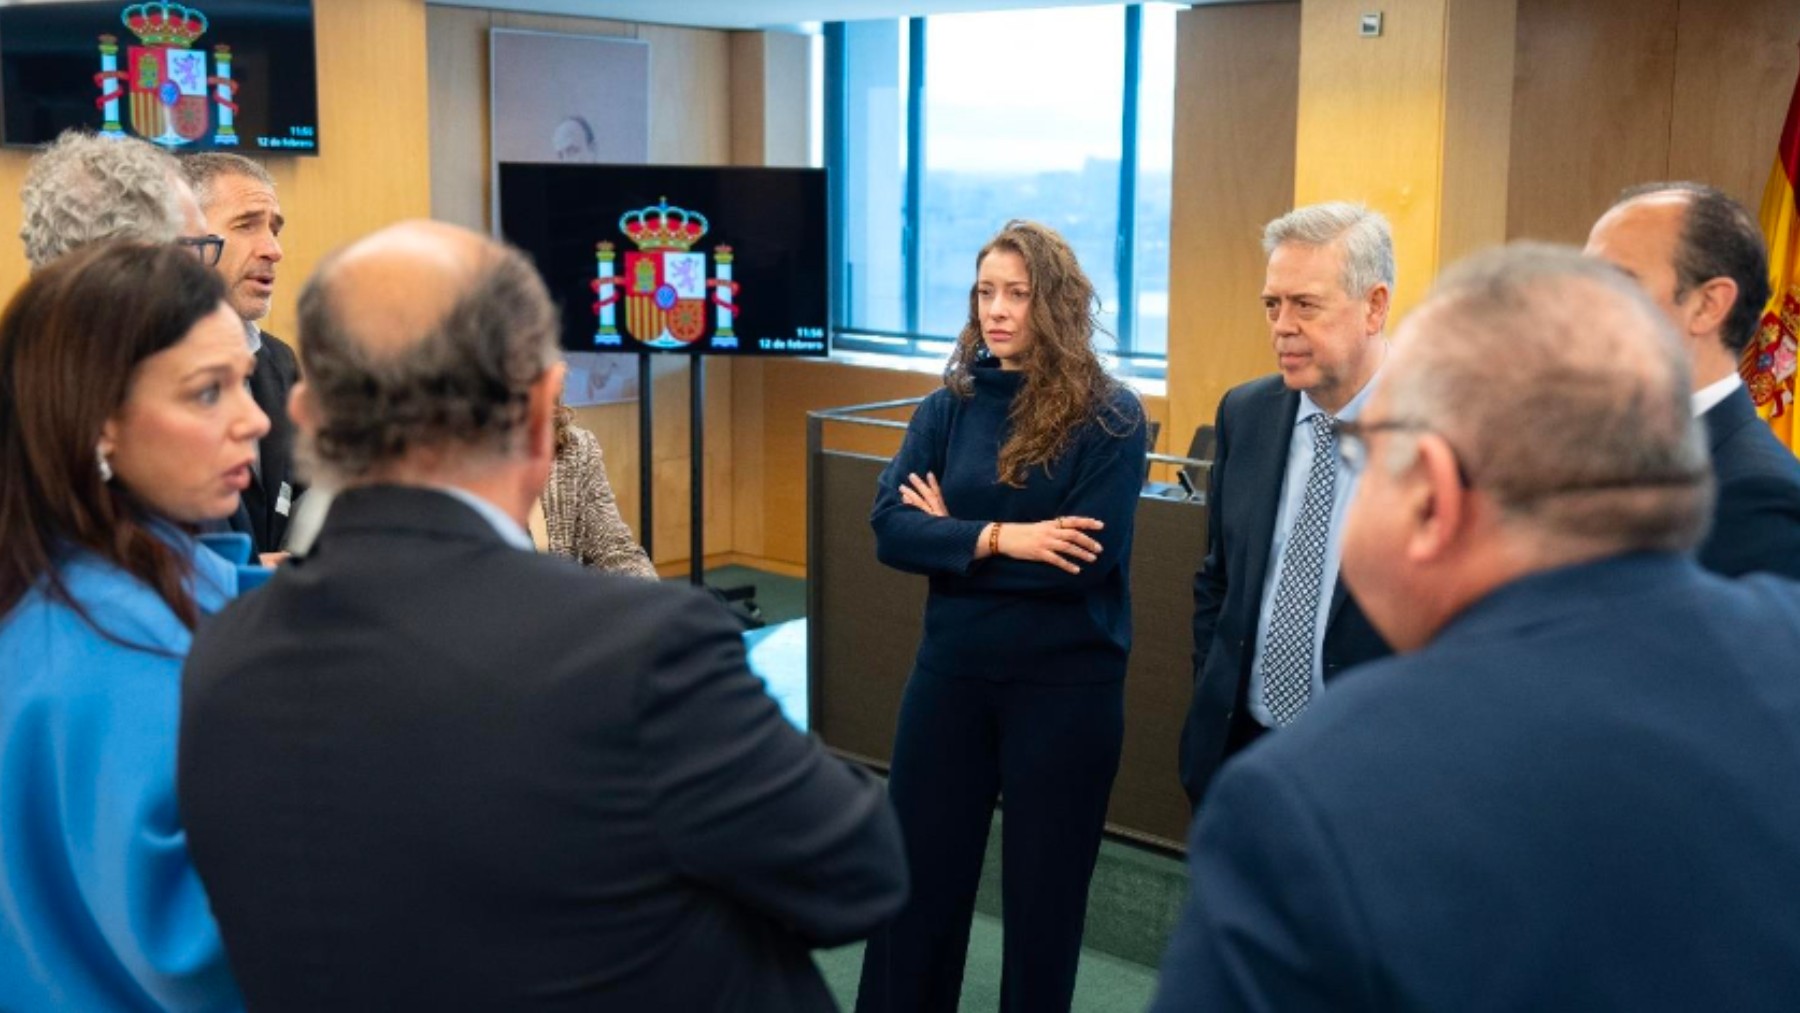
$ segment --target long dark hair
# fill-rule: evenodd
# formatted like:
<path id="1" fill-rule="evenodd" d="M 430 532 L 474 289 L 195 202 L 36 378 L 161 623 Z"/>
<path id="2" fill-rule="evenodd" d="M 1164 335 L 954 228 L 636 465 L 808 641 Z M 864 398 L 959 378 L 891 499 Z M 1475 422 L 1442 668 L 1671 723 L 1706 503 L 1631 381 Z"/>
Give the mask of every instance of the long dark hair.
<path id="1" fill-rule="evenodd" d="M 1010 432 L 999 453 L 998 480 L 1012 486 L 1022 486 L 1032 467 L 1047 467 L 1065 451 L 1079 426 L 1098 417 L 1108 430 L 1122 436 L 1136 423 L 1131 419 L 1107 420 L 1120 384 L 1106 372 L 1094 349 L 1096 293 L 1068 243 L 1052 228 L 1033 222 L 1012 219 L 979 251 L 976 270 L 989 254 L 1004 250 L 1020 255 L 1026 267 L 1032 293 L 1027 323 L 1033 341 L 1022 357 L 1025 384 L 1009 409 Z M 962 397 L 972 393 L 971 369 L 987 354 L 980 317 L 977 283 L 970 286 L 969 313 L 945 370 L 945 384 Z"/>
<path id="2" fill-rule="evenodd" d="M 190 630 L 197 623 L 199 611 L 188 589 L 189 562 L 149 529 L 155 516 L 120 482 L 101 481 L 97 448 L 104 424 L 121 410 L 142 361 L 180 342 L 195 323 L 219 309 L 226 292 L 222 281 L 190 252 L 176 247 L 111 241 L 71 252 L 33 275 L 0 315 L 0 622 L 41 579 L 49 596 L 70 606 L 101 634 L 112 637 L 66 590 L 57 568 L 64 553 L 83 548 L 151 586 Z"/>

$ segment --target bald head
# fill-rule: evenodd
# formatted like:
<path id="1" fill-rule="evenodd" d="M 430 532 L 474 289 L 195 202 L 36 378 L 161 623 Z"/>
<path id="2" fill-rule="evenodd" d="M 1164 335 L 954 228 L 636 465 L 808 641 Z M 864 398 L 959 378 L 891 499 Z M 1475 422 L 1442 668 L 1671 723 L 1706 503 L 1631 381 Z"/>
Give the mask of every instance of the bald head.
<path id="1" fill-rule="evenodd" d="M 468 291 L 488 260 L 505 256 L 505 250 L 490 239 L 463 228 L 434 221 L 422 220 L 401 223 L 381 230 L 346 247 L 323 265 L 316 280 L 330 287 L 334 307 L 353 325 L 356 336 L 379 354 L 395 353 L 421 340 L 438 328 L 456 305 L 459 295 Z"/>
<path id="2" fill-rule="evenodd" d="M 1707 458 L 1689 409 L 1687 360 L 1668 322 L 1629 279 L 1610 267 L 1557 247 L 1521 244 L 1468 260 L 1445 274 L 1426 304 L 1408 321 L 1386 382 L 1389 409 L 1427 422 L 1460 450 L 1474 486 L 1489 494 L 1505 517 L 1550 538 L 1611 543 L 1621 550 L 1691 548 L 1705 520 Z"/>
<path id="3" fill-rule="evenodd" d="M 1689 409 L 1686 359 L 1666 320 L 1629 279 L 1605 264 L 1556 246 L 1520 245 L 1478 256 L 1445 273 L 1428 300 L 1400 327 L 1381 385 L 1356 423 L 1368 461 L 1345 522 L 1343 576 L 1377 629 L 1400 651 L 1422 647 L 1456 614 L 1504 583 L 1540 570 L 1636 551 L 1677 551 L 1692 548 L 1710 517 L 1711 483 L 1704 445 Z"/>
<path id="4" fill-rule="evenodd" d="M 304 288 L 299 303 L 301 352 L 306 384 L 309 451 L 314 463 L 345 483 L 369 477 L 424 454 L 448 468 L 515 453 L 533 386 L 557 360 L 558 315 L 538 274 L 517 250 L 468 230 L 438 222 L 414 221 L 385 228 L 330 256 Z"/>
<path id="5" fill-rule="evenodd" d="M 1627 191 L 1592 227 L 1585 252 L 1614 264 L 1631 276 L 1666 316 L 1690 348 L 1696 386 L 1704 386 L 1735 371 L 1737 362 L 1754 336 L 1763 309 L 1769 297 L 1767 253 L 1758 223 L 1748 210 L 1717 188 L 1694 182 L 1651 183 Z"/>

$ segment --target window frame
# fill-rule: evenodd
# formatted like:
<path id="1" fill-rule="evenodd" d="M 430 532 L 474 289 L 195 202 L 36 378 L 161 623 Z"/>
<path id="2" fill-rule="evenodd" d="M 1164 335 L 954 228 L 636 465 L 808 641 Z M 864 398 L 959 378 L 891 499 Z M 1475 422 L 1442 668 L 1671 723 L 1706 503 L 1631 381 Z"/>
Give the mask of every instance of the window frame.
<path id="1" fill-rule="evenodd" d="M 902 18 L 908 43 L 905 122 L 906 140 L 901 229 L 901 253 L 904 329 L 900 331 L 862 327 L 848 320 L 847 204 L 849 171 L 847 29 L 845 21 L 825 24 L 824 149 L 828 179 L 833 285 L 831 312 L 834 349 L 942 360 L 944 354 L 936 346 L 956 341 L 956 335 L 922 333 L 924 256 L 923 220 L 927 17 Z M 1132 378 L 1159 380 L 1167 378 L 1167 353 L 1147 353 L 1136 348 L 1140 288 L 1136 277 L 1143 37 L 1143 8 L 1135 3 L 1121 7 L 1125 19 L 1118 210 L 1112 265 L 1119 307 L 1116 328 L 1117 351 L 1106 353 L 1119 373 Z"/>

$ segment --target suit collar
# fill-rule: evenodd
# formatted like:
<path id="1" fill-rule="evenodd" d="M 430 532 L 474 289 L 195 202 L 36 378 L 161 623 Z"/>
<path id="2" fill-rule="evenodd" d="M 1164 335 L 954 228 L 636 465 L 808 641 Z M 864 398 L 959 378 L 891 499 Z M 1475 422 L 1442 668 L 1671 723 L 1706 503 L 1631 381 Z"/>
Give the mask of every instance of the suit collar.
<path id="1" fill-rule="evenodd" d="M 1694 392 L 1689 396 L 1695 417 L 1699 417 L 1724 400 L 1734 391 L 1744 386 L 1742 380 L 1735 371 L 1715 382 Z"/>
<path id="2" fill-rule="evenodd" d="M 1702 575 L 1694 560 L 1678 554 L 1645 552 L 1625 555 L 1528 574 L 1496 589 L 1451 620 L 1438 634 L 1427 649 L 1468 639 L 1484 640 L 1517 635 L 1529 627 L 1563 622 L 1626 596 L 1664 590 Z"/>
<path id="3" fill-rule="evenodd" d="M 1716 453 L 1727 440 L 1747 425 L 1759 422 L 1755 408 L 1746 389 L 1740 385 L 1716 405 L 1700 416 L 1706 428 L 1709 449 Z"/>
<path id="4" fill-rule="evenodd" d="M 1249 424 L 1276 438 L 1259 440 L 1248 447 L 1256 474 L 1267 476 L 1270 484 L 1263 499 L 1269 507 L 1256 515 L 1246 575 L 1248 588 L 1261 589 L 1264 585 L 1270 560 L 1278 504 L 1283 493 L 1293 426 L 1299 423 L 1303 406 L 1302 393 L 1287 388 L 1278 373 L 1246 385 L 1244 393 Z M 1347 588 L 1340 576 L 1333 584 L 1326 624 L 1334 622 L 1348 598 Z M 1379 379 L 1379 372 L 1346 407 L 1344 417 L 1351 418 L 1358 414 Z"/>
<path id="5" fill-rule="evenodd" d="M 388 485 L 369 485 L 350 489 L 335 495 L 317 542 L 322 550 L 335 537 L 377 535 L 418 537 L 487 543 L 506 548 L 511 547 L 479 512 L 444 491 L 420 486 Z"/>
<path id="6" fill-rule="evenodd" d="M 1256 498 L 1260 505 L 1252 516 L 1253 526 L 1248 533 L 1246 587 L 1252 590 L 1252 601 L 1259 601 L 1269 564 L 1278 503 L 1282 494 L 1293 424 L 1300 406 L 1300 393 L 1286 387 L 1280 375 L 1272 375 L 1243 388 L 1245 403 L 1242 420 L 1237 424 L 1255 435 L 1241 442 L 1242 450 L 1233 449 L 1233 453 L 1245 453 L 1249 458 L 1246 474 L 1262 476 L 1267 486 Z"/>

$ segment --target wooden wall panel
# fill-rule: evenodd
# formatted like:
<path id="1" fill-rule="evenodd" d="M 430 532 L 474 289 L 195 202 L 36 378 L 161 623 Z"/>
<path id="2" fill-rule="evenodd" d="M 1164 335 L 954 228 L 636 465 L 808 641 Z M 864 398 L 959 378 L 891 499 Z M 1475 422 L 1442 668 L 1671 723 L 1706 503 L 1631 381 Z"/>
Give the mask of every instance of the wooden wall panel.
<path id="1" fill-rule="evenodd" d="M 290 339 L 295 335 L 294 306 L 301 285 L 324 254 L 372 230 L 399 220 L 430 215 L 425 19 L 423 0 L 315 0 L 319 122 L 322 155 L 315 157 L 250 155 L 261 158 L 277 181 L 278 193 L 288 222 L 277 297 L 267 324 L 271 332 Z M 9 294 L 26 278 L 27 269 L 17 235 L 20 223 L 19 193 L 29 162 L 29 151 L 0 151 L 0 190 L 13 196 L 0 203 L 0 289 Z"/>
<path id="2" fill-rule="evenodd" d="M 931 374 L 865 368 L 817 362 L 771 360 L 761 364 L 763 412 L 760 429 L 764 479 L 761 492 L 763 538 L 760 556 L 803 566 L 806 559 L 806 413 L 827 408 L 921 396 L 941 386 L 941 379 Z M 855 449 L 870 449 L 862 444 L 839 442 L 857 437 L 834 425 L 832 445 Z"/>
<path id="3" fill-rule="evenodd" d="M 490 12 L 473 8 L 433 6 L 428 9 L 427 34 L 431 135 L 432 217 L 483 232 L 488 230 L 489 182 L 485 169 L 490 157 L 488 94 Z"/>
<path id="4" fill-rule="evenodd" d="M 1508 235 L 1582 243 L 1590 226 L 1626 186 L 1661 179 L 1695 179 L 1719 186 L 1754 210 L 1759 203 L 1800 59 L 1800 8 L 1790 0 L 1519 0 L 1508 224 Z"/>
<path id="5" fill-rule="evenodd" d="M 1507 230 L 1507 236 L 1583 244 L 1590 226 L 1625 185 L 1667 177 L 1679 0 L 1519 0 Z M 1713 59 L 1727 57 L 1723 49 Z"/>
<path id="6" fill-rule="evenodd" d="M 741 543 L 738 552 L 796 566 L 806 565 L 806 413 L 823 409 L 922 396 L 942 386 L 941 376 L 931 373 L 872 368 L 820 361 L 769 360 L 757 365 L 762 374 L 760 431 L 742 436 L 759 444 L 761 472 L 761 543 Z M 869 454 L 891 455 L 898 447 L 898 432 L 835 424 L 827 428 L 827 447 Z M 1169 399 L 1157 396 L 1143 399 L 1150 418 L 1168 429 Z M 910 417 L 910 409 L 885 414 L 900 421 Z M 742 495 L 754 495 L 754 489 L 740 489 Z M 870 488 L 868 505 L 872 505 L 874 490 Z"/>
<path id="7" fill-rule="evenodd" d="M 1293 205 L 1336 200 L 1359 201 L 1383 212 L 1392 224 L 1397 268 L 1393 320 L 1422 293 L 1436 271 L 1442 192 L 1446 9 L 1449 0 L 1424 0 L 1388 9 L 1382 37 L 1362 38 L 1357 35 L 1358 18 L 1369 6 L 1362 0 L 1308 0 L 1302 5 L 1300 86 Z"/>
<path id="8" fill-rule="evenodd" d="M 762 119 L 764 136 L 764 164 L 775 166 L 803 166 L 808 164 L 813 98 L 810 83 L 811 37 L 778 31 L 760 34 L 764 48 L 764 78 L 762 91 L 768 107 Z"/>
<path id="9" fill-rule="evenodd" d="M 734 165 L 798 166 L 807 164 L 807 128 L 811 97 L 805 66 L 809 41 L 803 36 L 773 32 L 765 33 L 733 33 L 730 39 L 732 108 L 731 153 Z M 766 400 L 764 363 L 749 358 L 732 363 L 731 485 L 733 550 L 740 555 L 768 559 L 765 506 L 769 460 L 762 435 L 767 411 L 780 409 Z"/>
<path id="10" fill-rule="evenodd" d="M 1800 63 L 1800 6 L 1794 0 L 1681 0 L 1673 96 L 1669 176 L 1711 182 L 1756 211 L 1765 186 Z"/>
<path id="11" fill-rule="evenodd" d="M 1446 20 L 1445 56 L 1446 66 L 1442 198 L 1440 206 L 1438 265 L 1444 267 L 1480 248 L 1502 241 L 1506 234 L 1508 170 L 1511 139 L 1510 123 L 1516 47 L 1504 43 L 1516 36 L 1516 0 L 1465 0 L 1450 6 Z"/>
<path id="12" fill-rule="evenodd" d="M 1265 270 L 1259 239 L 1264 223 L 1289 209 L 1293 198 L 1300 57 L 1300 6 L 1299 2 L 1194 8 L 1177 15 L 1177 59 L 1171 223 L 1171 292 L 1168 377 L 1170 431 L 1165 446 L 1181 453 L 1197 425 L 1211 423 L 1220 397 L 1232 386 L 1273 370 L 1268 334 L 1258 298 Z"/>

